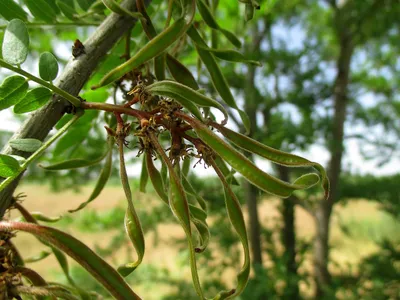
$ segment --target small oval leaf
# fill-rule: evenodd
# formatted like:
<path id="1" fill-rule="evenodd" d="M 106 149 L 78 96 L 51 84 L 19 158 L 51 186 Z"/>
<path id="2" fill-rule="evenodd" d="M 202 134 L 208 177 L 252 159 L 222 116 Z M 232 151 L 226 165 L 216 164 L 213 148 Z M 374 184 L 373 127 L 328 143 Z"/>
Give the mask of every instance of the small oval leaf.
<path id="1" fill-rule="evenodd" d="M 28 152 L 34 152 L 41 147 L 42 143 L 41 141 L 36 139 L 27 138 L 25 139 L 15 139 L 10 141 L 9 143 L 11 147 L 17 150 Z"/>
<path id="2" fill-rule="evenodd" d="M 54 55 L 49 52 L 45 52 L 40 55 L 39 62 L 39 73 L 41 78 L 47 81 L 51 81 L 55 79 L 57 77 L 58 71 L 58 63 Z"/>
<path id="3" fill-rule="evenodd" d="M 0 87 L 0 110 L 2 110 L 12 106 L 16 104 L 25 96 L 29 86 L 27 81 L 24 77 L 17 75 L 13 75 L 15 76 L 10 76 L 5 79 L 3 83 Z"/>
<path id="4" fill-rule="evenodd" d="M 20 169 L 20 165 L 16 159 L 8 155 L 6 155 L 0 154 L 0 177 L 1 177 L 5 178 L 10 177 L 18 173 Z"/>
<path id="5" fill-rule="evenodd" d="M 3 59 L 8 63 L 14 65 L 20 65 L 25 61 L 28 54 L 29 42 L 29 34 L 24 22 L 18 19 L 14 19 L 8 24 L 5 32 L 3 40 L 2 51 Z"/>
<path id="6" fill-rule="evenodd" d="M 29 91 L 23 99 L 18 103 L 14 106 L 14 113 L 19 114 L 30 112 L 36 110 L 41 107 L 49 100 L 52 95 L 52 93 L 49 89 L 41 87 L 39 87 Z"/>

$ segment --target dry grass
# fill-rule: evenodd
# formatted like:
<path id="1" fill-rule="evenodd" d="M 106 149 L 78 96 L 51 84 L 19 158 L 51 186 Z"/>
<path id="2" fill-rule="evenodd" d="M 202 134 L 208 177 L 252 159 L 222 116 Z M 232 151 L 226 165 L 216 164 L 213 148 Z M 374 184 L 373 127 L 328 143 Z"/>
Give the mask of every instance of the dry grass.
<path id="1" fill-rule="evenodd" d="M 348 264 L 355 265 L 363 258 L 376 250 L 375 242 L 371 240 L 358 243 L 343 234 L 338 225 L 341 220 L 350 219 L 354 221 L 365 219 L 374 220 L 379 217 L 377 206 L 369 202 L 357 200 L 346 206 L 336 206 L 332 220 L 332 226 L 331 243 L 333 247 L 332 258 L 341 266 Z M 40 211 L 46 215 L 53 216 L 63 214 L 69 209 L 76 207 L 90 195 L 91 187 L 83 188 L 79 194 L 69 191 L 56 194 L 52 193 L 46 186 L 24 185 L 18 188 L 18 192 L 23 192 L 29 197 L 23 204 L 29 211 Z M 169 237 L 183 237 L 183 230 L 175 224 L 157 225 L 160 238 L 159 243 L 154 245 L 152 236 L 146 236 L 146 255 L 143 263 L 164 267 L 177 272 L 178 268 L 176 260 L 178 256 L 176 248 L 168 242 Z M 115 187 L 107 187 L 96 201 L 91 204 L 89 208 L 101 211 L 106 211 L 122 203 L 124 198 L 122 189 Z M 312 218 L 302 208 L 296 208 L 296 228 L 298 237 L 312 239 L 315 231 L 315 225 Z M 81 232 L 72 226 L 66 230 L 85 242 L 88 246 L 92 247 L 96 244 L 105 245 L 116 232 L 110 231 L 93 233 Z M 23 233 L 19 233 L 15 242 L 23 257 L 30 257 L 39 253 L 43 246 L 33 237 Z M 278 209 L 279 199 L 268 199 L 268 201 L 263 201 L 260 207 L 260 219 L 265 226 L 272 226 L 279 216 Z M 53 274 L 53 270 L 58 265 L 52 256 L 40 262 L 29 265 L 46 278 L 50 278 Z M 146 299 L 155 299 L 153 294 L 148 298 L 144 295 L 149 295 L 149 290 L 140 286 L 134 289 Z M 137 199 L 147 206 L 152 204 L 148 196 L 141 194 L 136 194 Z M 179 269 L 179 276 L 186 279 L 190 278 L 190 270 L 188 266 L 183 270 Z M 234 272 L 227 272 L 226 276 L 232 278 L 225 278 L 229 282 L 234 281 Z M 126 255 L 124 252 L 117 256 L 117 261 L 121 262 Z M 303 267 L 311 268 L 311 260 Z M 14 211 L 10 218 L 18 216 Z M 331 270 L 336 271 L 333 265 Z M 268 256 L 265 260 L 268 264 Z"/>

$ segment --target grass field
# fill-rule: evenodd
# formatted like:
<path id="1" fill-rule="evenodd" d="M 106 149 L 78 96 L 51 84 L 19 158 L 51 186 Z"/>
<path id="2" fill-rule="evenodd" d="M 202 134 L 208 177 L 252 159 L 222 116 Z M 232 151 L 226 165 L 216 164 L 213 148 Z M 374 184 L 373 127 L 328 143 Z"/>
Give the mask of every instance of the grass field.
<path id="1" fill-rule="evenodd" d="M 332 259 L 337 263 L 330 266 L 333 272 L 339 268 L 349 265 L 355 266 L 362 258 L 374 252 L 377 248 L 375 241 L 387 237 L 398 236 L 395 221 L 379 210 L 376 204 L 361 200 L 354 200 L 345 206 L 337 205 L 332 218 L 332 232 L 330 242 L 332 246 Z M 179 259 L 180 255 L 176 245 L 169 242 L 170 237 L 183 237 L 183 231 L 179 226 L 173 223 L 157 225 L 157 237 L 154 230 L 146 236 L 146 252 L 143 265 L 154 265 L 168 269 L 179 280 L 190 278 L 190 271 L 188 265 L 181 269 Z M 54 194 L 47 186 L 31 185 L 21 185 L 16 192 L 24 192 L 27 196 L 23 204 L 29 211 L 39 211 L 49 216 L 65 215 L 68 209 L 75 208 L 91 194 L 91 187 L 83 188 L 78 194 L 71 191 Z M 60 223 L 62 228 L 83 241 L 92 248 L 96 245 L 104 246 L 108 244 L 113 236 L 117 233 L 116 229 L 108 230 L 100 228 L 97 232 L 89 232 L 73 221 Z M 125 207 L 124 197 L 122 189 L 116 186 L 106 188 L 95 202 L 89 205 L 88 209 L 100 213 L 111 212 L 114 207 Z M 299 238 L 312 239 L 315 231 L 315 226 L 311 217 L 302 208 L 296 208 L 296 229 Z M 23 257 L 31 257 L 38 254 L 44 247 L 35 238 L 19 232 L 15 242 Z M 260 221 L 267 226 L 272 226 L 279 216 L 277 208 L 280 200 L 271 198 L 263 201 L 260 207 Z M 28 265 L 37 271 L 48 280 L 53 280 L 58 268 L 56 260 L 50 256 L 42 261 Z M 153 290 L 151 284 L 135 286 L 135 290 L 146 299 L 158 299 L 168 288 Z M 135 192 L 134 197 L 138 204 L 138 209 L 147 209 L 160 201 L 151 196 Z M 130 247 L 126 247 L 107 259 L 114 266 L 123 263 L 127 256 L 126 251 Z M 227 282 L 234 282 L 234 272 L 228 272 L 224 275 Z M 311 267 L 311 258 L 301 267 L 307 269 Z M 341 228 L 350 229 L 351 235 L 344 234 Z M 10 219 L 18 217 L 17 212 L 11 212 Z M 75 216 L 79 219 L 82 215 L 82 211 Z M 113 215 L 108 216 L 112 222 Z M 268 257 L 264 257 L 268 265 Z"/>

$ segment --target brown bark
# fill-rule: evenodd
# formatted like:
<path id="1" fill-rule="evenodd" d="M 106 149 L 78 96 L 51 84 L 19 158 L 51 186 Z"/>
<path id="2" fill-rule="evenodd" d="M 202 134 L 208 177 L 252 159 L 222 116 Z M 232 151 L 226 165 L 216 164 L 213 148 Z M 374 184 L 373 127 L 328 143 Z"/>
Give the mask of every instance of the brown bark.
<path id="1" fill-rule="evenodd" d="M 99 63 L 107 53 L 122 36 L 129 29 L 135 24 L 136 20 L 130 17 L 118 15 L 113 13 L 104 21 L 84 44 L 86 54 L 80 55 L 79 57 L 70 59 L 63 72 L 59 77 L 56 84 L 57 86 L 73 95 L 77 95 Z M 38 111 L 34 112 L 11 139 L 22 138 L 33 138 L 41 140 L 45 139 L 53 127 L 61 118 L 69 105 L 67 101 L 57 95 L 55 95 L 52 101 Z M 0 218 L 2 218 L 6 210 L 10 204 L 12 195 L 22 176 L 19 176 L 0 193 Z M 7 146 L 2 151 L 3 154 L 10 154 L 28 157 L 30 153 L 13 150 L 11 147 Z M 126 0 L 123 4 L 128 10 L 135 10 L 136 5 L 134 0 Z M 146 4 L 150 3 L 150 0 L 146 0 Z"/>
<path id="2" fill-rule="evenodd" d="M 329 199 L 326 201 L 321 201 L 315 212 L 315 220 L 317 230 L 314 245 L 314 268 L 316 283 L 316 299 L 323 299 L 331 284 L 331 277 L 328 269 L 329 253 L 329 226 L 333 205 L 337 198 L 338 186 L 342 165 L 344 133 L 344 125 L 346 118 L 346 113 L 348 102 L 348 88 L 350 72 L 350 65 L 354 47 L 352 39 L 344 30 L 339 33 L 340 52 L 337 62 L 337 73 L 333 91 L 334 105 L 334 115 L 332 129 L 331 141 L 329 147 L 331 154 L 328 170 L 328 176 L 330 180 L 331 187 Z"/>

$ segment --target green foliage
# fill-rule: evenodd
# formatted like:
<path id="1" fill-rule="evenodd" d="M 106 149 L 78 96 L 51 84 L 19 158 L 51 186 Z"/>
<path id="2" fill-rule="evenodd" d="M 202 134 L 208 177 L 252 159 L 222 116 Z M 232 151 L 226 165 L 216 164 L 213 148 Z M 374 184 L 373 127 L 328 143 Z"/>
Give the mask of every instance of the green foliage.
<path id="1" fill-rule="evenodd" d="M 24 98 L 17 103 L 14 107 L 14 113 L 19 114 L 21 114 L 29 112 L 34 111 L 45 105 L 49 100 L 52 95 L 51 91 L 49 89 L 41 87 L 39 87 L 31 90 L 27 92 Z"/>
<path id="2" fill-rule="evenodd" d="M 34 152 L 39 149 L 42 145 L 42 142 L 36 139 L 31 139 L 27 138 L 29 139 L 15 139 L 10 141 L 10 146 L 15 149 L 22 151 L 29 152 Z"/>
<path id="3" fill-rule="evenodd" d="M 58 71 L 58 64 L 56 59 L 53 54 L 52 54 L 48 52 L 43 52 L 45 53 L 42 53 L 39 59 L 39 73 L 41 78 L 47 81 L 51 81 L 55 79 L 57 77 Z"/>
<path id="4" fill-rule="evenodd" d="M 11 156 L 5 155 L 0 154 L 0 177 L 2 177 L 6 178 L 14 175 L 19 171 L 20 167 L 20 166 L 17 160 Z"/>
<path id="5" fill-rule="evenodd" d="M 2 110 L 12 106 L 16 104 L 24 98 L 28 89 L 28 83 L 24 77 L 18 75 L 14 75 L 6 78 L 0 87 L 0 110 Z"/>
<path id="6" fill-rule="evenodd" d="M 2 47 L 2 55 L 4 60 L 9 63 L 13 65 L 19 65 L 23 63 L 26 59 L 28 54 L 29 49 L 29 35 L 27 29 L 25 25 L 22 21 L 18 19 L 14 19 L 8 24 L 4 35 Z"/>
<path id="7" fill-rule="evenodd" d="M 4 36 L 1 66 L 19 74 L 5 79 L 0 89 L 0 110 L 14 106 L 14 112 L 20 114 L 33 111 L 37 114 L 45 114 L 47 108 L 40 110 L 55 92 L 73 104 L 72 114 L 62 118 L 55 127 L 60 131 L 46 142 L 25 139 L 9 142 L 14 149 L 35 153 L 20 163 L 11 156 L 0 155 L 0 176 L 9 178 L 1 183 L 1 191 L 63 133 L 68 131 L 42 160 L 43 169 L 62 171 L 45 175 L 60 189 L 77 188 L 92 178 L 98 178 L 92 193 L 74 212 L 82 209 L 98 197 L 117 168 L 115 161 L 119 159 L 119 175 L 127 201 L 127 209 L 118 206 L 104 215 L 85 210 L 74 218 L 70 216 L 63 218 L 59 224 L 73 223 L 88 230 L 120 229 L 124 221 L 127 236 L 120 230 L 109 245 L 96 251 L 105 256 L 111 255 L 129 239 L 138 256 L 136 262 L 123 264 L 118 270 L 130 282 L 140 281 L 141 268 L 136 269 L 142 261 L 145 248 L 144 233 L 154 228 L 157 222 L 176 220 L 185 232 L 184 266 L 190 261 L 193 285 L 171 279 L 169 274 L 148 267 L 142 281 L 156 279 L 181 289 L 176 297 L 187 299 L 216 295 L 214 299 L 259 299 L 267 297 L 289 297 L 290 293 L 276 288 L 274 280 L 282 280 L 288 286 L 301 279 L 286 270 L 288 258 L 275 247 L 271 232 L 282 229 L 263 230 L 262 237 L 268 246 L 264 249 L 275 262 L 273 268 L 255 267 L 255 276 L 245 290 L 250 272 L 250 252 L 246 228 L 241 206 L 243 191 L 234 175 L 236 171 L 247 181 L 267 192 L 283 197 L 290 197 L 293 191 L 307 189 L 321 183 L 328 199 L 330 186 L 321 164 L 268 147 L 264 143 L 285 150 L 305 149 L 321 137 L 329 150 L 340 148 L 332 138 L 334 125 L 329 102 L 333 92 L 331 76 L 322 70 L 336 61 L 340 47 L 337 32 L 349 27 L 355 46 L 365 45 L 371 37 L 378 42 L 391 25 L 376 14 L 372 19 L 383 21 L 373 29 L 364 20 L 375 5 L 373 1 L 348 1 L 343 4 L 337 19 L 332 18 L 335 11 L 317 1 L 262 1 L 263 12 L 253 15 L 259 4 L 255 1 L 245 1 L 240 11 L 237 1 L 194 1 L 153 2 L 147 11 L 142 1 L 137 1 L 138 12 L 131 12 L 115 1 L 78 0 L 76 7 L 74 1 L 21 1 L 30 12 L 30 16 L 15 2 L 8 0 L 0 4 L 0 14 L 9 22 Z M 51 53 L 52 37 L 84 40 L 84 29 L 63 30 L 65 25 L 86 26 L 104 21 L 106 7 L 118 15 L 138 17 L 140 21 L 111 52 L 83 88 L 83 101 L 52 84 L 58 73 L 58 60 Z M 137 297 L 115 270 L 73 237 L 57 230 L 32 223 L 54 221 L 44 216 L 27 212 L 19 208 L 27 223 L 0 223 L 4 236 L 10 229 L 20 229 L 39 235 L 45 243 L 55 245 L 78 261 L 116 298 L 133 299 Z M 141 169 L 140 191 L 156 191 L 163 205 L 144 213 L 132 193 L 126 165 L 133 161 L 131 153 L 144 156 Z M 343 182 L 338 200 L 365 186 L 364 190 L 353 195 L 383 200 L 387 209 L 398 213 L 398 197 L 394 188 L 371 190 L 377 179 Z M 299 177 L 289 183 L 264 172 L 252 160 L 254 153 L 275 163 L 291 167 L 313 167 L 319 172 L 302 175 L 302 170 L 290 173 Z M 99 284 L 93 284 L 81 272 L 69 274 L 65 256 L 60 251 L 51 248 L 63 268 L 72 294 L 84 299 L 89 297 L 86 290 L 90 288 L 107 295 Z M 394 95 L 393 86 L 384 76 L 366 76 L 362 71 L 351 86 L 349 98 L 354 98 L 365 87 L 388 98 Z M 398 115 L 383 110 L 383 105 L 367 110 L 359 109 L 355 117 L 367 123 L 376 116 L 388 130 L 398 133 L 392 124 Z M 280 26 L 289 27 L 298 21 L 306 36 L 297 50 L 273 31 Z M 210 184 L 189 175 L 190 162 L 197 158 L 214 170 L 219 178 Z M 33 58 L 39 57 L 39 78 L 20 68 L 28 55 L 29 39 L 27 26 L 36 44 L 31 49 Z M 220 281 L 220 274 L 230 266 L 237 266 L 244 254 L 243 265 L 237 275 L 237 287 L 226 287 Z M 219 249 L 228 254 L 217 268 L 206 264 L 214 258 L 208 251 L 210 237 L 216 237 Z M 308 203 L 306 197 L 319 197 L 315 189 L 295 195 L 299 203 Z M 233 119 L 239 131 L 250 133 L 248 137 L 226 128 L 227 120 Z M 393 23 L 395 15 L 387 8 L 395 2 L 389 1 L 376 9 L 387 13 Z M 296 110 L 300 120 L 293 120 L 284 109 L 285 105 Z M 215 123 L 214 108 L 223 113 L 224 121 Z M 200 265 L 209 277 L 200 282 L 197 269 Z M 43 24 L 50 27 L 49 33 L 32 29 Z M 28 92 L 28 80 L 41 84 Z M 248 160 L 236 146 L 251 153 Z M 241 67 L 223 61 L 247 63 Z M 255 17 L 254 23 L 243 24 L 242 19 L 249 20 Z M 302 249 L 297 252 L 302 260 L 306 252 Z M 107 143 L 102 127 L 107 124 Z M 118 146 L 118 158 L 113 151 L 115 142 Z M 242 39 L 244 47 L 240 52 L 230 47 L 241 47 Z M 38 33 L 43 34 L 43 43 L 38 42 Z M 208 224 L 211 216 L 215 218 L 213 226 Z M 396 101 L 388 107 L 397 109 Z M 378 264 L 375 257 L 368 264 Z M 50 287 L 43 286 L 43 291 L 50 292 Z M 262 62 L 267 67 L 256 69 Z M 211 130 L 219 130 L 223 138 Z M 86 59 L 83 55 L 73 60 Z M 107 101 L 111 94 L 113 102 Z"/>

